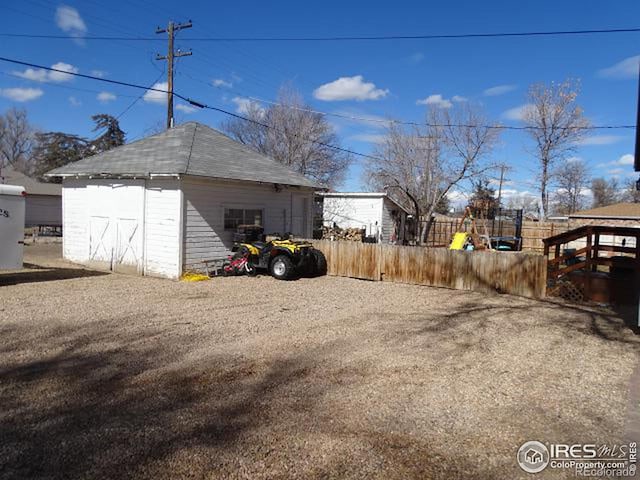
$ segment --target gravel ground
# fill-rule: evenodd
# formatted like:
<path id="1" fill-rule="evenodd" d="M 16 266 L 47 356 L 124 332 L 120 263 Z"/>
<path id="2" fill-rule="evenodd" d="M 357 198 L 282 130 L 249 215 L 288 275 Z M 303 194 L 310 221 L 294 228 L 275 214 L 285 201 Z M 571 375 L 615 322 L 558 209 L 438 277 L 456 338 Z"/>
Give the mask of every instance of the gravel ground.
<path id="1" fill-rule="evenodd" d="M 27 246 L 28 270 L 0 275 L 0 478 L 353 478 L 382 479 L 531 478 L 516 465 L 515 453 L 522 442 L 533 439 L 554 442 L 615 442 L 623 439 L 630 378 L 638 361 L 639 341 L 614 313 L 599 309 L 441 289 L 329 277 L 283 282 L 268 278 L 221 278 L 206 282 L 188 283 L 86 271 L 60 260 L 58 245 Z M 558 478 L 572 474 L 546 471 L 535 478 Z"/>

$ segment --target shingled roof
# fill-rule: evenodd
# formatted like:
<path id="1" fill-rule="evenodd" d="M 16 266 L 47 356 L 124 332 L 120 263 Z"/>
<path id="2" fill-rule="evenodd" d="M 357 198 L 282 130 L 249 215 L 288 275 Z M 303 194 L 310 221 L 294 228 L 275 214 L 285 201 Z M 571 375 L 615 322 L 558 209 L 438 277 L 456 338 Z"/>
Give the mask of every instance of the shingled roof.
<path id="1" fill-rule="evenodd" d="M 234 140 L 218 131 L 200 123 L 188 122 L 156 135 L 95 155 L 50 171 L 45 176 L 136 176 L 145 177 L 163 174 L 190 175 L 216 178 L 319 188 L 314 182 L 269 157 L 259 154 L 249 147 Z"/>
<path id="2" fill-rule="evenodd" d="M 2 168 L 0 174 L 0 184 L 6 184 L 23 186 L 28 195 L 38 195 L 61 196 L 62 194 L 61 184 L 41 182 L 18 171 L 14 167 L 7 165 Z"/>
<path id="3" fill-rule="evenodd" d="M 610 205 L 587 210 L 580 211 L 569 215 L 570 218 L 585 218 L 618 219 L 640 219 L 640 203 L 617 203 Z"/>

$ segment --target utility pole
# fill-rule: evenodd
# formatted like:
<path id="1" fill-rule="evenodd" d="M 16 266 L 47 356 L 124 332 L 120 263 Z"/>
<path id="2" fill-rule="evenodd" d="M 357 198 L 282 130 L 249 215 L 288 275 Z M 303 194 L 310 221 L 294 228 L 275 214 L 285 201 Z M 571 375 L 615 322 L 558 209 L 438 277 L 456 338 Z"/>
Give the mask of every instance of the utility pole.
<path id="1" fill-rule="evenodd" d="M 167 91 L 167 129 L 173 128 L 173 70 L 174 58 L 193 55 L 191 51 L 187 52 L 182 52 L 179 50 L 174 53 L 174 43 L 175 33 L 180 30 L 190 28 L 192 27 L 192 21 L 182 24 L 176 24 L 172 21 L 170 21 L 167 27 L 163 29 L 157 26 L 156 34 L 164 33 L 168 33 L 168 52 L 166 56 L 160 55 L 156 55 L 156 60 L 167 60 L 167 82 L 168 86 Z"/>
<path id="2" fill-rule="evenodd" d="M 497 197 L 498 204 L 498 208 L 501 208 L 502 190 L 503 183 L 504 179 L 504 175 L 505 171 L 507 168 L 506 164 L 503 163 L 500 167 L 501 172 L 499 186 L 498 199 Z"/>

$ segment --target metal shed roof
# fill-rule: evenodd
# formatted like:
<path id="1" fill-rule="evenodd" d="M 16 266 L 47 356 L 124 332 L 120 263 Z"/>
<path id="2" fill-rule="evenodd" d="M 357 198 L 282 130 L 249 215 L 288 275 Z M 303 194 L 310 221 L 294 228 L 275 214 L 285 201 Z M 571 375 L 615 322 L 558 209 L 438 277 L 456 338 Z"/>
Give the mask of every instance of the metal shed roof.
<path id="1" fill-rule="evenodd" d="M 45 176 L 139 176 L 143 177 L 153 175 L 190 175 L 235 180 L 321 188 L 311 180 L 269 157 L 258 153 L 249 147 L 234 140 L 220 132 L 200 123 L 188 122 L 156 135 L 95 155 L 50 171 Z"/>

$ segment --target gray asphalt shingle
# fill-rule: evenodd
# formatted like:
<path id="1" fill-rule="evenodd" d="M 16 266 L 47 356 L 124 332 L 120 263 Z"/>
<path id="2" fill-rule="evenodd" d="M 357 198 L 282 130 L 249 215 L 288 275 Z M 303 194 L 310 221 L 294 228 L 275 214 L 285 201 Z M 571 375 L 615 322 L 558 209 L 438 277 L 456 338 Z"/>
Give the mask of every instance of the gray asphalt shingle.
<path id="1" fill-rule="evenodd" d="M 147 176 L 151 174 L 170 174 L 191 175 L 218 178 L 314 187 L 319 187 L 314 182 L 271 158 L 257 153 L 249 147 L 234 140 L 220 132 L 200 123 L 190 122 L 175 127 L 167 131 L 81 160 L 50 171 L 46 176 L 87 175 L 129 175 Z"/>

